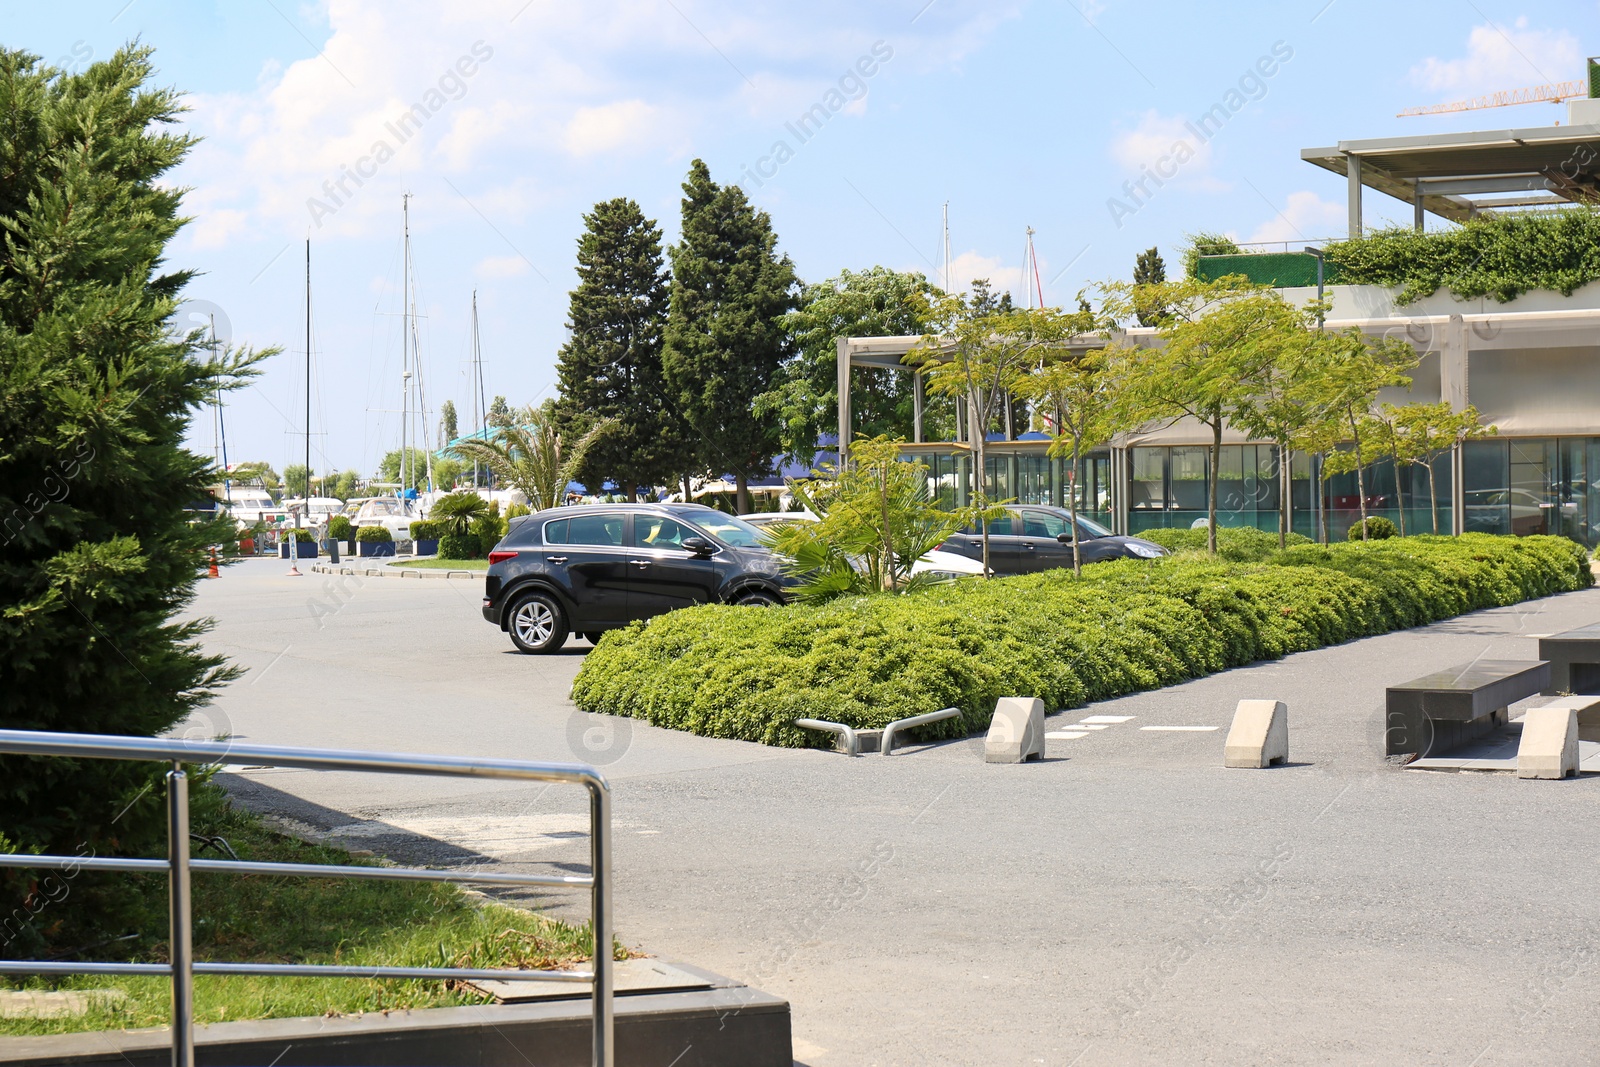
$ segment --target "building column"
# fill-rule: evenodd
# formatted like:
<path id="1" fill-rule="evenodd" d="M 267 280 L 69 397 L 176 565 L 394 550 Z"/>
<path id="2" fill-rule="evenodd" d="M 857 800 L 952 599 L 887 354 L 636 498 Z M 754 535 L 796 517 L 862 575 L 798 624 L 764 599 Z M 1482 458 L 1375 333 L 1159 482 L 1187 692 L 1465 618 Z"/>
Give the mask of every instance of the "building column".
<path id="1" fill-rule="evenodd" d="M 1065 501 L 1067 489 L 1064 479 L 1064 472 L 1070 460 L 1064 460 L 1059 457 L 1050 457 L 1051 505 L 1057 507 L 1066 507 Z"/>
<path id="2" fill-rule="evenodd" d="M 1363 232 L 1362 213 L 1362 168 L 1360 156 L 1346 154 L 1347 168 L 1348 232 L 1348 237 L 1355 238 L 1362 236 Z"/>
<path id="3" fill-rule="evenodd" d="M 924 437 L 925 382 L 922 372 L 919 370 L 914 372 L 913 389 L 913 443 L 923 443 Z"/>
<path id="4" fill-rule="evenodd" d="M 1413 182 L 1414 198 L 1414 230 L 1419 233 L 1425 232 L 1425 221 L 1424 200 L 1421 188 L 1421 182 L 1419 178 Z"/>
<path id="5" fill-rule="evenodd" d="M 850 391 L 851 387 L 850 358 L 847 338 L 840 337 L 836 340 L 837 362 L 838 456 L 840 466 L 843 467 L 848 457 L 848 448 L 850 440 L 852 420 Z"/>
<path id="6" fill-rule="evenodd" d="M 1451 490 L 1451 533 L 1458 536 L 1464 533 L 1464 446 L 1458 441 L 1451 451 L 1450 456 L 1451 476 L 1450 480 Z"/>
<path id="7" fill-rule="evenodd" d="M 1462 315 L 1458 313 L 1452 313 L 1443 328 L 1438 347 L 1440 354 L 1440 399 L 1449 403 L 1453 412 L 1462 412 L 1469 402 L 1468 389 L 1468 362 L 1469 332 Z"/>

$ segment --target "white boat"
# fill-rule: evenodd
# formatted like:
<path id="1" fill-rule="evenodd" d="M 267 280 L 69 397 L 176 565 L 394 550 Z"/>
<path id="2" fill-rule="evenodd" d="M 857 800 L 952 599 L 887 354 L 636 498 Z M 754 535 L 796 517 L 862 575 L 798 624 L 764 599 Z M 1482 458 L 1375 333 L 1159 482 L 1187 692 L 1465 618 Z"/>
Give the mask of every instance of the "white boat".
<path id="1" fill-rule="evenodd" d="M 215 486 L 214 490 L 221 508 L 238 523 L 241 529 L 248 529 L 260 521 L 272 525 L 280 521 L 287 512 L 275 502 L 265 489 L 258 487 L 236 486 Z"/>
<path id="2" fill-rule="evenodd" d="M 301 498 L 286 499 L 282 504 L 280 509 L 287 513 L 291 522 L 298 516 L 302 525 L 308 528 L 323 528 L 333 516 L 342 512 L 346 503 L 338 498 L 312 497 L 309 502 Z"/>
<path id="3" fill-rule="evenodd" d="M 364 526 L 379 526 L 387 528 L 395 541 L 411 540 L 410 524 L 423 518 L 421 510 L 393 496 L 369 498 L 362 502 L 351 522 L 358 529 Z"/>

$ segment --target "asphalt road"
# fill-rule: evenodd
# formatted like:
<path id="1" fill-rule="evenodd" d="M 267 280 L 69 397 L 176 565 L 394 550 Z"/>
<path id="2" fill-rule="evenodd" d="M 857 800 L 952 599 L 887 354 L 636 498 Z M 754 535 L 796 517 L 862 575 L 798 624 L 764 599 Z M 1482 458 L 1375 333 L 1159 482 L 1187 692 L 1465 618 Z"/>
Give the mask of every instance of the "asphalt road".
<path id="1" fill-rule="evenodd" d="M 636 948 L 721 971 L 792 1001 L 796 1059 L 813 1067 L 865 1064 L 1460 1064 L 1592 1064 L 1599 1041 L 1600 858 L 1591 842 L 1600 778 L 1528 783 L 1507 775 L 1397 771 L 1380 758 L 1382 687 L 1478 657 L 1535 659 L 1536 636 L 1600 620 L 1600 590 L 1571 594 L 1293 657 L 1055 716 L 1057 732 L 1091 715 L 1115 718 L 1050 744 L 1043 764 L 985 766 L 979 739 L 859 758 L 704 739 L 576 711 L 566 693 L 589 645 L 577 638 L 557 657 L 522 657 L 479 616 L 477 582 L 283 576 L 279 561 L 250 561 L 203 585 L 196 609 L 218 621 L 206 643 L 249 670 L 192 729 L 255 742 L 598 762 L 615 786 L 616 917 L 621 937 Z M 400 859 L 536 870 L 585 862 L 583 797 L 574 790 L 260 769 L 227 777 L 248 804 Z M 1289 703 L 1291 767 L 1225 771 L 1220 751 L 1235 702 L 1252 696 Z M 582 899 L 539 900 L 560 914 L 582 915 Z"/>

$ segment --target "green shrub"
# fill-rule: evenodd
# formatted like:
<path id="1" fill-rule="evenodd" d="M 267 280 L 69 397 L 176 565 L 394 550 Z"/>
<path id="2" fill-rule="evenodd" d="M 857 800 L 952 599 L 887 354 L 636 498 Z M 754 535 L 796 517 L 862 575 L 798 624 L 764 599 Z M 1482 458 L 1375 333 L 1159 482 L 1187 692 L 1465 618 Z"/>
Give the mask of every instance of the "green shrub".
<path id="1" fill-rule="evenodd" d="M 1372 541 L 1397 537 L 1397 528 L 1391 520 L 1381 516 L 1370 516 L 1364 520 L 1359 521 L 1351 526 L 1346 539 L 1353 542 L 1362 541 Z M 1363 523 L 1367 532 L 1363 536 Z"/>
<path id="2" fill-rule="evenodd" d="M 477 537 L 472 534 L 443 534 L 439 539 L 438 558 L 462 560 L 479 558 L 480 552 Z"/>
<path id="3" fill-rule="evenodd" d="M 311 531 L 301 528 L 296 528 L 288 532 L 294 541 L 302 543 L 313 543 L 315 539 Z"/>
<path id="4" fill-rule="evenodd" d="M 1218 558 L 1232 562 L 1263 562 L 1279 550 L 1277 533 L 1264 531 L 1251 527 L 1231 527 L 1219 526 L 1217 532 Z M 1208 543 L 1206 528 L 1192 529 L 1152 529 L 1139 532 L 1136 536 L 1160 545 L 1173 552 L 1190 551 L 1206 552 Z M 1309 544 L 1311 539 L 1293 532 L 1286 535 L 1286 545 Z"/>
<path id="5" fill-rule="evenodd" d="M 347 540 L 352 536 L 353 528 L 351 521 L 347 516 L 340 514 L 332 517 L 329 521 L 327 531 L 327 536 L 333 539 L 343 541 Z"/>
<path id="6" fill-rule="evenodd" d="M 471 535 L 475 538 L 477 550 L 473 557 L 451 557 L 454 558 L 477 558 L 486 556 L 505 535 L 507 531 L 508 521 L 500 515 L 498 502 L 492 502 L 487 513 L 474 520 L 471 525 Z"/>
<path id="7" fill-rule="evenodd" d="M 528 506 L 521 504 L 511 504 L 506 510 L 505 515 L 508 525 L 511 520 L 516 518 L 532 514 L 532 510 Z"/>
<path id="8" fill-rule="evenodd" d="M 379 543 L 388 543 L 394 540 L 392 534 L 386 527 L 378 526 L 363 526 L 357 530 L 355 538 L 358 542 Z"/>
<path id="9" fill-rule="evenodd" d="M 411 524 L 410 531 L 413 540 L 434 540 L 440 537 L 440 524 L 434 521 L 420 520 Z"/>
<path id="10" fill-rule="evenodd" d="M 1470 533 L 1459 538 L 1420 536 L 1361 545 L 1301 543 L 1273 555 L 1271 563 L 1235 563 L 1189 556 L 1096 564 L 1075 581 L 1067 570 L 941 586 L 913 596 L 851 596 L 820 605 L 762 609 L 709 605 L 679 610 L 613 633 L 586 658 L 571 691 L 577 706 L 701 734 L 793 746 L 827 744 L 827 739 L 791 725 L 797 717 L 823 718 L 863 728 L 952 705 L 964 716 L 920 730 L 923 737 L 954 737 L 985 728 L 998 696 L 1037 695 L 1053 710 L 1162 686 L 1220 670 L 1594 584 L 1582 546 L 1559 537 L 1506 538 Z"/>

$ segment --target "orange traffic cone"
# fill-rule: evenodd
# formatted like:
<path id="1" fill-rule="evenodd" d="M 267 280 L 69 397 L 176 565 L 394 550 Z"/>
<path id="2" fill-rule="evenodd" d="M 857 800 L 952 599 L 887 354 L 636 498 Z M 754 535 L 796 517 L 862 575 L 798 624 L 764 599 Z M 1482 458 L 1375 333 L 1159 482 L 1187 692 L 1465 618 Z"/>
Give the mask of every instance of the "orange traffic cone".
<path id="1" fill-rule="evenodd" d="M 216 547 L 212 546 L 210 550 L 210 557 L 207 578 L 218 578 L 220 575 L 218 564 Z"/>

